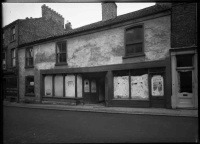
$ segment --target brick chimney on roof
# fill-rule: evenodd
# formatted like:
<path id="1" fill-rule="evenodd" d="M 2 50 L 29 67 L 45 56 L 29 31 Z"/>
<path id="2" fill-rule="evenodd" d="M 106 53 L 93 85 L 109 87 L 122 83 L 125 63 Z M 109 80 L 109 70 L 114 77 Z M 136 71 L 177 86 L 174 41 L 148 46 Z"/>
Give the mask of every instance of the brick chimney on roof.
<path id="1" fill-rule="evenodd" d="M 117 18 L 117 4 L 116 6 L 115 2 L 102 2 L 102 20 L 104 21 L 115 18 L 116 16 Z"/>
<path id="2" fill-rule="evenodd" d="M 47 20 L 51 19 L 52 20 L 62 25 L 63 25 L 63 29 L 64 27 L 64 20 L 63 16 L 59 14 L 55 11 L 44 4 L 43 6 L 42 4 L 42 18 L 45 18 Z"/>

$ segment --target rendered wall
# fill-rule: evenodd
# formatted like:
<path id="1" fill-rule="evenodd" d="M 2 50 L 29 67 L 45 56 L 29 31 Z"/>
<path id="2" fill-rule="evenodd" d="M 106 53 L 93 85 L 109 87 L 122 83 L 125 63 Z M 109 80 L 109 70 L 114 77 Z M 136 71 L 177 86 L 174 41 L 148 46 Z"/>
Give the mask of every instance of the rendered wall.
<path id="1" fill-rule="evenodd" d="M 149 20 L 143 22 L 144 28 L 144 48 L 145 56 L 137 58 L 125 60 L 123 58 L 125 53 L 124 42 L 124 30 L 125 26 L 121 27 L 98 32 L 67 39 L 67 65 L 61 66 L 55 66 L 56 60 L 55 48 L 56 42 L 51 42 L 38 45 L 34 46 L 34 68 L 25 68 L 25 49 L 20 49 L 18 54 L 19 56 L 20 93 L 20 97 L 24 98 L 25 82 L 25 75 L 34 75 L 35 85 L 35 96 L 39 101 L 40 93 L 40 70 L 48 69 L 52 69 L 84 67 L 88 67 L 104 65 L 116 64 L 120 64 L 130 62 L 141 62 L 159 60 L 165 59 L 168 55 L 170 47 L 170 16 L 166 16 L 158 18 Z M 78 93 L 78 96 L 80 93 L 81 89 Z M 72 96 L 73 94 L 68 95 Z"/>

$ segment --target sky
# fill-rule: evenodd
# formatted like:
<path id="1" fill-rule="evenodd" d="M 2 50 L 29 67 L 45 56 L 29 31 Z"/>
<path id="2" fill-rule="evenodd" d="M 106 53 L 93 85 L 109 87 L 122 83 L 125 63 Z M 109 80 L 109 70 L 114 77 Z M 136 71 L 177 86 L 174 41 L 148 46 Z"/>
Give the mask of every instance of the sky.
<path id="1" fill-rule="evenodd" d="M 75 28 L 76 28 L 102 20 L 102 18 L 101 3 L 2 3 L 2 25 L 3 27 L 14 21 L 18 19 L 24 19 L 27 17 L 37 18 L 42 17 L 41 6 L 44 4 L 60 14 L 64 17 L 66 23 L 67 21 L 71 22 L 73 30 Z M 117 5 L 117 16 L 121 15 L 135 11 L 154 5 L 156 3 L 116 3 Z"/>

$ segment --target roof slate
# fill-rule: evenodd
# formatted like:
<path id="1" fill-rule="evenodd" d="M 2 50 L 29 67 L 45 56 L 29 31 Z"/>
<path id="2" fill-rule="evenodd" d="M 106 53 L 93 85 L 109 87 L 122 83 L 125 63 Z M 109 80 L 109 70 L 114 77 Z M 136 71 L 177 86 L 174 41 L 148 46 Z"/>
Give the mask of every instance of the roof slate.
<path id="1" fill-rule="evenodd" d="M 121 22 L 129 21 L 130 20 L 135 19 L 146 16 L 158 13 L 164 11 L 169 10 L 171 7 L 168 5 L 162 5 L 156 4 L 156 5 L 149 7 L 136 11 L 122 15 L 118 16 L 115 18 L 104 21 L 101 21 L 87 25 L 74 29 L 65 32 L 59 33 L 58 33 L 55 35 L 49 36 L 45 38 L 39 39 L 36 40 L 28 43 L 24 43 L 19 46 L 20 47 L 21 47 L 37 43 L 54 39 L 55 38 L 59 38 L 79 33 L 104 27 L 120 23 Z"/>

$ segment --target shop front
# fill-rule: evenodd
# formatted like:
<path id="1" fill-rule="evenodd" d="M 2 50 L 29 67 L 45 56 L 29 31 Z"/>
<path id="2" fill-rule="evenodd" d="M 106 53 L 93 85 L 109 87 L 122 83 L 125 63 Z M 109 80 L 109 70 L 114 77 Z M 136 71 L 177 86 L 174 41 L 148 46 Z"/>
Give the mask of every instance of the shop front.
<path id="1" fill-rule="evenodd" d="M 170 108 L 171 104 L 170 102 L 171 98 L 170 87 L 171 89 L 170 80 L 170 65 L 168 59 L 163 61 L 147 62 L 142 63 L 128 64 L 124 64 L 104 66 L 81 68 L 56 69 L 52 70 L 41 70 L 41 77 L 43 85 L 41 88 L 41 95 L 42 93 L 41 102 L 44 101 L 55 100 L 69 102 L 77 104 L 81 103 L 86 104 L 92 104 L 105 103 L 106 106 L 134 107 L 153 107 Z"/>

